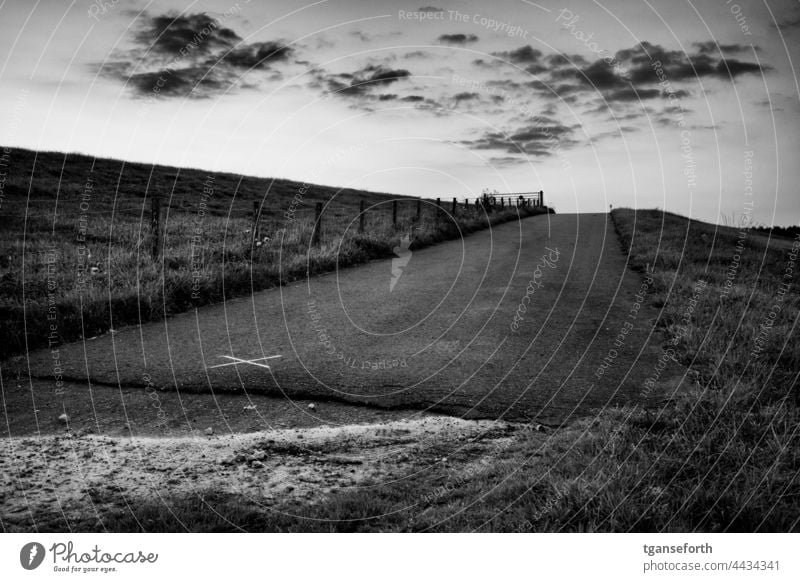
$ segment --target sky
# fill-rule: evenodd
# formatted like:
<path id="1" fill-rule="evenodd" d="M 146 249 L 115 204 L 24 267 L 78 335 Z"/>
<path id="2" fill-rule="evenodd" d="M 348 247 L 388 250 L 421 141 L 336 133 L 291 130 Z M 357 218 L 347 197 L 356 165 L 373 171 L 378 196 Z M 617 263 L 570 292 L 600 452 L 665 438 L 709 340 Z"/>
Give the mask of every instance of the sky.
<path id="1" fill-rule="evenodd" d="M 800 61 L 800 3 L 793 1 L 704 0 L 564 1 L 505 0 L 416 3 L 390 0 L 250 1 L 0 0 L 0 141 L 2 145 L 231 172 L 426 197 L 477 197 L 485 188 L 502 193 L 545 190 L 545 201 L 559 212 L 598 212 L 613 207 L 661 208 L 706 221 L 733 224 L 748 216 L 757 224 L 800 224 L 800 89 L 795 69 Z"/>

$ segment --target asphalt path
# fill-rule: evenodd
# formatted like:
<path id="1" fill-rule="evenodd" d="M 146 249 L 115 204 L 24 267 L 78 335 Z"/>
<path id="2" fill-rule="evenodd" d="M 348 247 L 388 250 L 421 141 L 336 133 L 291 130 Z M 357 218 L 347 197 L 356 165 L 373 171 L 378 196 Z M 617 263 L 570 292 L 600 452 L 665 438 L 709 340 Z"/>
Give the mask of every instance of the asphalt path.
<path id="1" fill-rule="evenodd" d="M 406 251 L 399 245 L 397 258 L 344 269 L 151 323 L 128 327 L 98 338 L 31 353 L 24 363 L 32 377 L 52 378 L 54 359 L 59 362 L 65 378 L 123 387 L 219 393 L 248 392 L 324 401 L 332 400 L 369 405 L 444 412 L 468 417 L 531 420 L 552 424 L 608 406 L 634 401 L 647 405 L 670 395 L 680 384 L 684 372 L 676 363 L 663 361 L 662 337 L 652 326 L 658 312 L 642 294 L 643 276 L 626 268 L 626 258 L 607 214 L 540 215 L 506 224 L 425 249 Z"/>

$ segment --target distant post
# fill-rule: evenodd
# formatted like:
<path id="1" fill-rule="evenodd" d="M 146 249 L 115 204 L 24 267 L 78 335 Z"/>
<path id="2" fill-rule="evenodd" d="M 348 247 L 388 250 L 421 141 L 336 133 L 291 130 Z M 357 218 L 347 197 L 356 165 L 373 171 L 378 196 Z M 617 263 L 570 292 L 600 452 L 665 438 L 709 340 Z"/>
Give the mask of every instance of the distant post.
<path id="1" fill-rule="evenodd" d="M 358 233 L 363 233 L 365 228 L 365 201 L 361 199 L 359 208 L 360 208 Z"/>
<path id="2" fill-rule="evenodd" d="M 317 201 L 315 212 L 315 220 L 313 232 L 312 237 L 312 244 L 317 246 L 320 242 L 321 237 L 322 215 L 322 203 Z"/>
<path id="3" fill-rule="evenodd" d="M 500 203 L 501 209 L 503 209 L 505 208 L 505 204 L 504 200 L 506 200 L 502 197 L 501 196 Z"/>
<path id="4" fill-rule="evenodd" d="M 393 200 L 392 203 L 392 223 L 395 228 L 397 225 L 397 200 Z"/>
<path id="5" fill-rule="evenodd" d="M 416 222 L 419 222 L 421 219 L 421 213 L 422 207 L 421 198 L 417 198 L 416 215 Z"/>
<path id="6" fill-rule="evenodd" d="M 436 202 L 437 209 L 436 212 L 436 220 L 438 221 L 441 217 L 441 199 L 437 197 Z"/>
<path id="7" fill-rule="evenodd" d="M 159 258 L 163 241 L 163 231 L 161 217 L 161 200 L 159 195 L 153 195 L 151 202 L 151 230 L 153 237 L 152 256 L 155 261 Z"/>
<path id="8" fill-rule="evenodd" d="M 544 205 L 543 190 L 540 190 L 539 195 L 539 204 L 542 208 Z"/>
<path id="9" fill-rule="evenodd" d="M 456 215 L 457 207 L 457 200 L 455 196 L 452 201 L 452 210 L 451 214 L 455 216 Z"/>

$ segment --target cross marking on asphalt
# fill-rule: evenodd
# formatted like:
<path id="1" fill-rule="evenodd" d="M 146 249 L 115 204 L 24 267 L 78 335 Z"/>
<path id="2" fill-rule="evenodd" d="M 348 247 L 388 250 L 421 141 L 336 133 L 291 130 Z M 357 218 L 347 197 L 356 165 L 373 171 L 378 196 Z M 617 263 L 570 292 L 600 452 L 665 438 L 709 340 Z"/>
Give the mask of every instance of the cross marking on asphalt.
<path id="1" fill-rule="evenodd" d="M 207 369 L 211 369 L 240 364 L 248 364 L 268 369 L 272 369 L 269 365 L 264 363 L 257 363 L 263 361 L 282 357 L 281 355 L 277 355 L 246 360 L 231 356 L 223 355 L 218 357 L 232 360 L 234 361 L 207 367 Z"/>

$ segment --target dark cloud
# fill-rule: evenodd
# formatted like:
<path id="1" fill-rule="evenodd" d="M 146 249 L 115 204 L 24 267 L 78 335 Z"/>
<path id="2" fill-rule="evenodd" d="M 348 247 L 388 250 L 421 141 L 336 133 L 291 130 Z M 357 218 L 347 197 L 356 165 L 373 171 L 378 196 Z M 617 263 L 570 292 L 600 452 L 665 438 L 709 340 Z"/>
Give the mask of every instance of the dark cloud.
<path id="1" fill-rule="evenodd" d="M 342 95 L 353 96 L 362 96 L 368 93 L 372 88 L 389 85 L 399 80 L 410 76 L 410 71 L 403 69 L 393 69 L 380 65 L 370 65 L 353 73 L 349 73 L 334 75 L 327 79 L 329 90 Z"/>
<path id="2" fill-rule="evenodd" d="M 418 95 L 411 95 L 401 98 L 401 101 L 406 102 L 421 102 L 425 101 L 425 97 Z"/>
<path id="3" fill-rule="evenodd" d="M 444 12 L 444 10 L 445 9 L 431 6 L 425 6 L 418 9 L 419 12 L 431 13 L 435 13 Z"/>
<path id="4" fill-rule="evenodd" d="M 630 88 L 618 89 L 604 95 L 604 98 L 608 101 L 634 101 L 650 99 L 661 96 L 661 89 L 641 89 L 637 91 L 634 87 L 628 87 Z"/>
<path id="5" fill-rule="evenodd" d="M 539 63 L 543 53 L 538 50 L 533 48 L 529 45 L 526 45 L 515 50 L 509 51 L 492 53 L 493 55 L 507 60 L 516 64 L 528 64 Z"/>
<path id="6" fill-rule="evenodd" d="M 588 65 L 589 63 L 583 56 L 575 54 L 553 53 L 554 54 L 547 55 L 544 60 L 547 66 L 555 68 L 570 67 L 576 67 Z"/>
<path id="7" fill-rule="evenodd" d="M 479 100 L 479 94 L 474 92 L 460 92 L 453 96 L 454 101 L 458 102 L 462 101 Z"/>
<path id="8" fill-rule="evenodd" d="M 527 72 L 541 76 L 552 81 L 566 81 L 573 80 L 593 90 L 610 90 L 642 85 L 656 85 L 659 81 L 653 66 L 657 63 L 671 82 L 678 82 L 706 76 L 736 76 L 746 73 L 758 73 L 768 69 L 757 64 L 730 58 L 723 58 L 722 54 L 736 54 L 751 50 L 747 45 L 735 44 L 718 45 L 712 41 L 693 43 L 694 50 L 689 53 L 666 49 L 660 45 L 644 41 L 632 47 L 618 51 L 615 55 L 589 62 L 581 56 L 555 53 L 547 55 L 527 44 L 514 50 L 492 53 L 496 57 L 501 58 L 524 68 Z M 496 64 L 478 58 L 473 64 L 487 68 Z"/>
<path id="9" fill-rule="evenodd" d="M 723 76 L 727 76 L 734 77 L 741 74 L 748 73 L 760 73 L 765 68 L 756 63 L 744 62 L 734 59 L 723 59 L 716 65 L 717 73 Z"/>
<path id="10" fill-rule="evenodd" d="M 457 44 L 461 45 L 469 43 L 476 42 L 479 40 L 478 36 L 474 34 L 444 34 L 439 36 L 437 40 L 443 43 L 453 44 Z"/>
<path id="11" fill-rule="evenodd" d="M 603 99 L 608 102 L 633 102 L 647 100 L 662 97 L 666 98 L 669 95 L 659 88 L 636 88 L 632 86 L 626 88 L 618 89 L 602 93 Z M 676 98 L 681 99 L 689 96 L 689 92 L 685 90 L 674 90 L 672 93 Z"/>
<path id="12" fill-rule="evenodd" d="M 170 57 L 179 55 L 181 51 L 190 49 L 196 53 L 208 54 L 223 49 L 230 49 L 242 40 L 234 31 L 221 25 L 216 19 L 203 13 L 175 15 L 171 14 L 150 17 L 135 37 L 137 42 L 148 49 L 151 53 Z"/>
<path id="13" fill-rule="evenodd" d="M 602 60 L 599 60 L 586 67 L 574 72 L 574 76 L 579 81 L 589 85 L 594 88 L 603 89 L 628 86 L 628 82 L 624 78 L 617 74 L 615 70 Z"/>
<path id="14" fill-rule="evenodd" d="M 287 61 L 293 52 L 293 49 L 282 43 L 273 41 L 258 42 L 238 47 L 224 54 L 220 57 L 220 61 L 231 65 L 235 67 L 246 69 L 261 69 L 266 68 L 272 63 L 279 61 Z"/>
<path id="15" fill-rule="evenodd" d="M 534 120 L 535 124 L 529 124 L 509 133 L 505 133 L 494 131 L 487 132 L 478 139 L 462 141 L 462 144 L 474 149 L 487 150 L 496 150 L 511 154 L 525 154 L 529 156 L 542 157 L 553 155 L 557 149 L 564 147 L 571 147 L 577 143 L 572 137 L 573 129 L 553 119 L 543 116 Z"/>
<path id="16" fill-rule="evenodd" d="M 495 57 L 506 60 L 521 67 L 526 71 L 532 74 L 538 74 L 546 72 L 549 68 L 546 62 L 542 58 L 544 53 L 528 45 L 527 45 L 511 51 L 497 52 L 491 54 Z M 496 67 L 496 63 L 492 62 L 488 62 L 482 59 L 476 59 L 472 64 L 483 67 Z"/>
<path id="17" fill-rule="evenodd" d="M 180 69 L 167 69 L 151 72 L 133 74 L 128 77 L 128 85 L 139 95 L 153 95 L 154 97 L 207 98 L 231 85 L 231 80 L 227 78 L 202 67 L 189 67 Z"/>
<path id="18" fill-rule="evenodd" d="M 258 87 L 257 82 L 240 79 L 246 71 L 265 71 L 275 64 L 291 62 L 295 50 L 280 41 L 246 43 L 231 29 L 206 13 L 193 14 L 144 15 L 139 29 L 133 36 L 134 46 L 121 55 L 120 59 L 98 66 L 99 73 L 109 78 L 125 83 L 136 95 L 151 98 L 203 98 L 231 88 Z M 280 74 L 272 70 L 268 79 L 274 79 Z"/>
<path id="19" fill-rule="evenodd" d="M 766 67 L 761 67 L 757 64 L 731 59 L 722 59 L 715 44 L 709 42 L 693 43 L 697 50 L 689 54 L 679 51 L 671 51 L 645 41 L 632 48 L 617 52 L 615 58 L 628 68 L 627 78 L 633 83 L 656 83 L 660 80 L 656 76 L 655 65 L 659 65 L 669 82 L 676 82 L 709 76 L 729 76 L 728 68 L 732 77 L 745 73 L 760 73 L 770 69 Z M 740 52 L 741 45 L 720 45 L 730 52 Z M 725 68 L 726 61 L 730 66 Z"/>
<path id="20" fill-rule="evenodd" d="M 759 50 L 758 46 L 745 45 L 736 43 L 730 44 L 719 44 L 714 41 L 707 41 L 703 42 L 695 42 L 691 45 L 695 47 L 697 52 L 702 54 L 733 53 L 737 53 L 750 52 L 752 49 Z"/>

